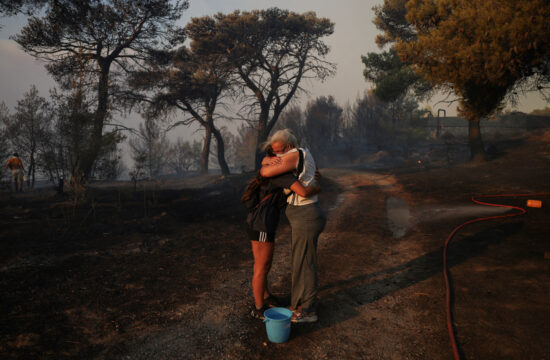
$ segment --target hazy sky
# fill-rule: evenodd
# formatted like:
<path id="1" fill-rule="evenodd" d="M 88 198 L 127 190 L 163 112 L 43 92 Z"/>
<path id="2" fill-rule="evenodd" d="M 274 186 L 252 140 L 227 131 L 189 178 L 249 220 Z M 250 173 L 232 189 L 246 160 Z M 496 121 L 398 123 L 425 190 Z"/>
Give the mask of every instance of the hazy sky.
<path id="1" fill-rule="evenodd" d="M 342 0 L 338 1 L 298 0 L 190 0 L 190 7 L 182 16 L 181 25 L 185 25 L 190 18 L 206 15 L 212 15 L 218 12 L 228 13 L 237 9 L 242 10 L 265 9 L 273 6 L 298 12 L 315 11 L 318 17 L 327 17 L 336 24 L 334 34 L 325 39 L 332 50 L 326 59 L 337 64 L 337 75 L 323 83 L 317 81 L 304 84 L 311 93 L 310 98 L 332 95 L 342 107 L 348 102 L 353 103 L 369 86 L 362 77 L 363 67 L 360 56 L 370 52 L 379 52 L 374 42 L 375 37 L 378 32 L 372 23 L 373 15 L 372 6 L 383 3 L 383 0 Z M 18 33 L 22 25 L 26 24 L 26 18 L 1 18 L 0 23 L 4 26 L 0 33 L 0 101 L 4 101 L 11 110 L 33 83 L 37 86 L 41 96 L 48 98 L 48 90 L 56 85 L 44 69 L 42 64 L 23 52 L 9 37 Z M 542 108 L 547 105 L 536 95 L 532 95 L 527 98 L 522 99 L 518 107 L 519 111 L 529 111 L 535 108 Z M 449 107 L 442 105 L 434 106 L 437 98 L 430 102 L 433 109 L 445 108 L 448 115 L 454 115 L 456 104 Z M 189 137 L 189 130 L 179 127 L 173 135 Z M 121 121 L 133 127 L 137 121 L 135 118 Z M 302 96 L 299 100 L 303 103 L 307 102 L 308 97 Z"/>

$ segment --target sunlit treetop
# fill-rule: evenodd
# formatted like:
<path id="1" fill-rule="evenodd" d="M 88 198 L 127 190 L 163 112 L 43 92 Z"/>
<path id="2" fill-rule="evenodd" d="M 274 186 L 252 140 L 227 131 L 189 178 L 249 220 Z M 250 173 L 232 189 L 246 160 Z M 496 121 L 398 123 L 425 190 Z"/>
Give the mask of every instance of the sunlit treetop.
<path id="1" fill-rule="evenodd" d="M 396 47 L 403 60 L 414 64 L 414 68 L 434 85 L 450 88 L 462 98 L 462 109 L 467 118 L 485 116 L 497 108 L 511 91 L 526 84 L 530 81 L 548 81 L 550 46 L 550 36 L 548 19 L 550 15 L 550 3 L 545 0 L 473 0 L 469 1 L 455 0 L 409 0 L 407 4 L 407 21 L 414 25 L 418 38 L 414 41 L 398 40 Z"/>

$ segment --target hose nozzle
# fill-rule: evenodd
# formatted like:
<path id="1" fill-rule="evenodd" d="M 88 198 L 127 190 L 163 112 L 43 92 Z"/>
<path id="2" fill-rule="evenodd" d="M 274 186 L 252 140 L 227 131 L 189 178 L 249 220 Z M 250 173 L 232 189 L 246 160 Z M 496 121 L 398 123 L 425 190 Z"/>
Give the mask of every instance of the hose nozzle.
<path id="1" fill-rule="evenodd" d="M 542 206 L 542 201 L 538 200 L 527 200 L 527 207 L 537 208 L 541 208 Z"/>

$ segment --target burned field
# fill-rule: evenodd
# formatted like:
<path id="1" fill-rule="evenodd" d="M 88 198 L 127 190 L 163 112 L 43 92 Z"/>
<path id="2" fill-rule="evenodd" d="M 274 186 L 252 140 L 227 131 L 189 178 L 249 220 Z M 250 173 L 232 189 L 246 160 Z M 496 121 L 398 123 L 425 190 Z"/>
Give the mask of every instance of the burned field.
<path id="1" fill-rule="evenodd" d="M 445 290 L 442 272 L 442 248 L 444 240 L 457 225 L 476 217 L 503 214 L 501 209 L 486 209 L 471 202 L 471 195 L 547 193 L 550 174 L 550 137 L 544 132 L 499 146 L 499 154 L 485 164 L 419 165 L 389 170 L 338 168 L 323 169 L 321 204 L 329 220 L 319 242 L 320 290 L 319 323 L 293 326 L 289 342 L 275 345 L 267 340 L 264 324 L 247 316 L 252 302 L 250 283 L 252 256 L 244 225 L 245 211 L 238 198 L 249 175 L 185 180 L 179 184 L 152 184 L 105 186 L 91 185 L 85 199 L 75 204 L 70 197 L 46 191 L 1 195 L 1 299 L 0 358 L 5 359 L 241 359 L 245 358 L 302 359 L 366 358 L 371 359 L 452 359 L 445 321 Z M 550 289 L 549 195 L 541 195 L 542 208 L 528 208 L 524 216 L 475 223 L 461 230 L 451 242 L 448 253 L 453 290 L 454 325 L 461 354 L 466 359 L 544 359 L 550 356 L 545 340 L 550 331 L 548 297 Z M 290 229 L 285 221 L 277 236 L 275 257 L 270 279 L 275 295 L 288 297 L 289 273 Z M 489 200 L 523 207 L 528 197 L 514 196 Z"/>

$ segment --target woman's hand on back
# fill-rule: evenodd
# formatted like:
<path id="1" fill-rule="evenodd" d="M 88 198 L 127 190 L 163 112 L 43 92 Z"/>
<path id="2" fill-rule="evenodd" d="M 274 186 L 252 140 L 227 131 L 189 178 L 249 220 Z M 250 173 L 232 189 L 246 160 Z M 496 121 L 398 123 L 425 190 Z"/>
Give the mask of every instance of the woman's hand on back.
<path id="1" fill-rule="evenodd" d="M 282 158 L 275 156 L 272 157 L 266 156 L 262 161 L 261 165 L 264 166 L 268 166 L 277 165 L 282 163 Z"/>
<path id="2" fill-rule="evenodd" d="M 283 174 L 287 172 L 295 170 L 297 166 L 299 157 L 299 153 L 296 151 L 285 154 L 283 157 L 278 157 L 278 159 L 281 159 L 280 163 L 269 165 L 262 166 L 260 173 L 263 177 L 272 177 Z"/>

